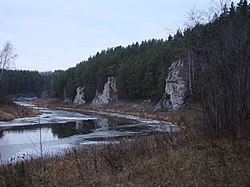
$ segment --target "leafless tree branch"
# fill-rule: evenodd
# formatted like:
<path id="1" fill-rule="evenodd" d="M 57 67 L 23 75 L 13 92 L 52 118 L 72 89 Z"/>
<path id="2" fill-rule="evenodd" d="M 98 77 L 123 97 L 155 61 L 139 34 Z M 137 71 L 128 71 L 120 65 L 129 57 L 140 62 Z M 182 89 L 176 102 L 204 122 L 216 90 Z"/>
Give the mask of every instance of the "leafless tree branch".
<path id="1" fill-rule="evenodd" d="M 14 48 L 11 42 L 9 41 L 7 41 L 4 45 L 3 49 L 0 52 L 0 84 L 4 76 L 5 72 L 5 70 L 9 69 L 14 62 L 17 56 L 14 52 Z"/>

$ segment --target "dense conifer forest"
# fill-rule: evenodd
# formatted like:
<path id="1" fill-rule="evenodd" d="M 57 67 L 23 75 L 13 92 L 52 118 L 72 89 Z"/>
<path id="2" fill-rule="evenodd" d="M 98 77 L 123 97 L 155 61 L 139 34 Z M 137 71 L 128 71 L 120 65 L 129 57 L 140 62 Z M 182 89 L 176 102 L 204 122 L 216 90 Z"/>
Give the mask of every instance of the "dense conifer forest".
<path id="1" fill-rule="evenodd" d="M 6 73 L 7 75 L 3 82 L 3 85 L 8 93 L 11 94 L 32 94 L 38 96 L 42 95 L 41 94 L 43 90 L 49 90 L 52 83 L 53 77 L 53 73 L 51 72 L 40 73 L 37 71 L 17 70 L 10 70 Z"/>
<path id="2" fill-rule="evenodd" d="M 117 47 L 104 50 L 91 57 L 86 61 L 81 62 L 74 67 L 58 74 L 54 83 L 55 92 L 57 97 L 62 97 L 65 89 L 68 97 L 74 98 L 76 87 L 81 86 L 86 86 L 86 97 L 87 101 L 91 101 L 94 98 L 96 91 L 101 92 L 105 83 L 107 80 L 108 76 L 115 76 L 117 79 L 118 95 L 121 100 L 132 99 L 159 98 L 164 92 L 164 86 L 167 70 L 173 61 L 181 57 L 183 52 L 181 48 L 182 42 L 180 41 L 182 34 L 178 33 L 173 39 L 165 41 L 152 39 L 152 40 L 134 43 L 126 47 L 119 46 Z"/>

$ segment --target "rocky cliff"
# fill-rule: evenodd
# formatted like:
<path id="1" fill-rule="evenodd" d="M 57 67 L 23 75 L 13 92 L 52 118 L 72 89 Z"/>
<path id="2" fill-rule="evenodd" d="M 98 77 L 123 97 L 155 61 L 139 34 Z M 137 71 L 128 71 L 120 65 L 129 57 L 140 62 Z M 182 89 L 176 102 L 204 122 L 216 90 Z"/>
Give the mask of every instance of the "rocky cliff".
<path id="1" fill-rule="evenodd" d="M 105 83 L 104 88 L 102 93 L 99 93 L 97 92 L 95 97 L 92 102 L 93 105 L 102 105 L 114 102 L 116 102 L 118 99 L 116 84 L 116 78 L 114 77 L 108 77 L 108 81 Z"/>
<path id="2" fill-rule="evenodd" d="M 76 89 L 77 93 L 73 102 L 73 103 L 78 104 L 84 104 L 87 102 L 85 100 L 84 87 L 79 87 Z"/>
<path id="3" fill-rule="evenodd" d="M 168 76 L 166 80 L 165 91 L 164 95 L 157 105 L 156 109 L 162 108 L 166 108 L 174 110 L 176 110 L 184 106 L 186 100 L 189 94 L 188 85 L 188 63 L 187 61 L 182 59 L 183 60 L 178 60 L 174 62 L 173 62 L 168 71 Z"/>

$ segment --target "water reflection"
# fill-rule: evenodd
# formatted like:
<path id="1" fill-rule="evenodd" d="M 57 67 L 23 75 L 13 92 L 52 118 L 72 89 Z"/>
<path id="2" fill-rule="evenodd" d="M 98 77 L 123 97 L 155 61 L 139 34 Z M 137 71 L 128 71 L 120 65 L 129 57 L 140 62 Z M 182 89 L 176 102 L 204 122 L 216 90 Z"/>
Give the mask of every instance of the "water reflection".
<path id="1" fill-rule="evenodd" d="M 51 127 L 52 131 L 53 134 L 58 136 L 58 138 L 64 138 L 72 136 L 78 134 L 87 134 L 92 132 L 95 128 L 95 124 L 93 120 L 89 120 L 87 121 L 83 121 L 71 122 L 63 124 L 52 125 Z"/>
<path id="2" fill-rule="evenodd" d="M 104 130 L 109 131 L 107 130 L 112 130 L 119 126 L 123 126 L 129 124 L 135 124 L 135 122 L 136 121 L 127 119 L 110 117 L 98 116 L 96 119 L 92 120 L 88 120 L 72 122 L 60 123 L 39 124 L 23 126 L 15 126 L 7 130 L 0 132 L 0 139 L 3 139 L 4 134 L 5 135 L 10 135 L 15 139 L 18 135 L 23 134 L 27 134 L 32 132 L 36 132 L 38 133 L 39 131 L 43 132 L 47 130 L 48 129 L 50 129 L 52 134 L 55 139 L 60 139 L 69 137 L 74 135 L 87 134 L 91 133 L 95 130 L 97 129 Z"/>
<path id="3" fill-rule="evenodd" d="M 56 137 L 59 139 L 69 137 L 76 134 L 86 134 L 92 132 L 95 127 L 96 126 L 94 121 L 92 120 L 89 120 L 85 121 L 73 122 L 69 122 L 62 124 L 40 124 L 24 126 L 19 126 L 13 127 L 10 129 L 0 132 L 0 139 L 3 138 L 4 135 L 11 134 L 13 135 L 13 138 L 21 134 L 25 134 L 33 132 L 37 132 L 41 131 L 42 132 L 47 130 L 45 129 L 50 129 L 54 137 Z"/>

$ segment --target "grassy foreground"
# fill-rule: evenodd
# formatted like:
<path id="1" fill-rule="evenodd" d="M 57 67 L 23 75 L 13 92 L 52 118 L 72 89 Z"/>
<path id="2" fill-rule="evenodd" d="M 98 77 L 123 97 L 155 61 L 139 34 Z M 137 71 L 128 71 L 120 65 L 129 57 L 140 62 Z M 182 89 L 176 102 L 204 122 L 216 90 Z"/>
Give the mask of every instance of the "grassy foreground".
<path id="1" fill-rule="evenodd" d="M 249 136 L 246 136 L 246 131 L 237 139 L 215 138 L 207 137 L 197 132 L 189 130 L 181 133 L 170 134 L 166 133 L 143 137 L 139 137 L 133 140 L 125 140 L 117 144 L 105 145 L 97 147 L 91 147 L 88 149 L 79 148 L 74 150 L 69 150 L 66 154 L 53 157 L 45 157 L 22 162 L 17 164 L 5 165 L 0 166 L 0 186 L 250 186 L 250 143 Z"/>

